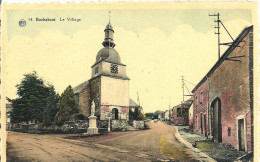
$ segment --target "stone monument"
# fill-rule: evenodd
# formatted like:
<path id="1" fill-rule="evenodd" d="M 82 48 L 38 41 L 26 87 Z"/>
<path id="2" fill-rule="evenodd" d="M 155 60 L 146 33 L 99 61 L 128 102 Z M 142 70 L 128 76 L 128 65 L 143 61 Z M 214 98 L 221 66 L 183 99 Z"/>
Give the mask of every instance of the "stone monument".
<path id="1" fill-rule="evenodd" d="M 96 118 L 98 118 L 94 115 L 95 113 L 95 105 L 94 101 L 92 101 L 91 106 L 91 116 L 87 117 L 89 118 L 89 126 L 87 130 L 87 134 L 93 135 L 94 134 L 98 134 L 98 129 L 96 125 Z"/>

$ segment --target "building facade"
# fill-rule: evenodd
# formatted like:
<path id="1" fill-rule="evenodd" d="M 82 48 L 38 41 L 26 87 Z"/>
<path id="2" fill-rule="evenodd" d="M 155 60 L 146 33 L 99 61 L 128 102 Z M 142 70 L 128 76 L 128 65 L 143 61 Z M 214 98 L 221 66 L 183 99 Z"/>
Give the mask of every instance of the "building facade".
<path id="1" fill-rule="evenodd" d="M 192 104 L 189 109 L 189 126 L 192 127 L 193 127 L 193 121 L 194 123 L 193 116 L 193 104 Z"/>
<path id="2" fill-rule="evenodd" d="M 209 136 L 209 130 L 208 121 L 209 116 L 208 113 L 209 101 L 208 103 L 209 97 L 209 86 L 208 79 L 206 76 L 205 79 L 203 79 L 201 83 L 193 92 L 194 97 L 193 112 L 194 115 L 193 116 L 194 121 L 193 126 L 194 131 L 200 134 L 204 134 L 205 136 Z"/>
<path id="3" fill-rule="evenodd" d="M 129 102 L 129 120 L 139 120 L 138 115 L 142 113 L 143 113 L 142 107 L 138 104 L 132 99 L 130 97 Z"/>
<path id="4" fill-rule="evenodd" d="M 253 69 L 253 25 L 244 29 L 222 56 L 197 86 L 193 89 L 194 97 L 194 116 L 194 130 L 199 133 L 205 134 L 211 138 L 216 142 L 221 142 L 225 144 L 230 145 L 241 151 L 250 152 L 253 148 Z"/>
<path id="5" fill-rule="evenodd" d="M 105 38 L 102 44 L 104 47 L 98 53 L 96 57 L 96 62 L 91 66 L 92 72 L 91 79 L 85 82 L 74 88 L 75 97 L 77 105 L 81 113 L 87 116 L 90 115 L 91 105 L 93 102 L 96 108 L 95 113 L 99 120 L 108 120 L 109 117 L 116 120 L 129 120 L 129 79 L 126 75 L 126 65 L 122 64 L 121 61 L 120 56 L 116 50 L 114 49 L 115 45 L 113 38 L 114 31 L 112 26 L 110 22 L 109 23 L 104 30 L 105 34 Z"/>
<path id="6" fill-rule="evenodd" d="M 193 100 L 191 99 L 189 99 L 178 105 L 173 107 L 172 110 L 172 123 L 176 125 L 189 125 L 189 110 L 193 102 Z"/>

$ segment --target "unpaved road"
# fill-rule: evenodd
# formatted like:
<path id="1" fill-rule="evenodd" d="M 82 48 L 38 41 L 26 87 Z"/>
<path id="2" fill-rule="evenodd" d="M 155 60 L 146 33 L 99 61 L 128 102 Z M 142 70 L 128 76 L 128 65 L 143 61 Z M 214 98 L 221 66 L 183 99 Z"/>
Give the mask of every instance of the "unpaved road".
<path id="1" fill-rule="evenodd" d="M 175 139 L 174 135 L 175 131 L 173 127 L 160 122 L 156 123 L 150 122 L 146 124 L 150 127 L 150 129 L 141 131 L 117 132 L 110 133 L 106 135 L 102 135 L 94 137 L 86 137 L 82 135 L 52 135 L 54 134 L 42 135 L 30 134 L 14 132 L 8 132 L 8 136 L 7 145 L 8 145 L 7 154 L 8 161 L 82 161 L 154 161 L 160 161 L 169 160 L 173 161 L 182 160 L 188 161 L 196 159 L 191 153 L 191 152 Z"/>

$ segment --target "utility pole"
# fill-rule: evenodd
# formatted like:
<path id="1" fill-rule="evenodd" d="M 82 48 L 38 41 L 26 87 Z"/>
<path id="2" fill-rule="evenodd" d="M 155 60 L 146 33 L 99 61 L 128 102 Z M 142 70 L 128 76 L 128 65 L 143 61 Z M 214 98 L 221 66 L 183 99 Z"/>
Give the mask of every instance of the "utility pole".
<path id="1" fill-rule="evenodd" d="M 170 102 L 171 98 L 169 96 L 169 120 L 171 124 L 171 106 Z"/>
<path id="2" fill-rule="evenodd" d="M 184 101 L 184 76 L 182 76 L 182 83 L 183 95 L 183 103 Z"/>
<path id="3" fill-rule="evenodd" d="M 219 24 L 220 22 L 219 18 L 220 14 L 218 13 L 216 14 L 210 15 L 209 13 L 209 16 L 213 16 L 217 17 L 217 20 L 214 21 L 217 22 L 217 27 L 214 28 L 217 28 L 217 34 L 216 32 L 214 33 L 218 35 L 218 56 L 220 60 L 220 28 Z"/>
<path id="4" fill-rule="evenodd" d="M 222 21 L 219 19 L 220 15 L 219 13 L 215 14 L 210 15 L 209 13 L 209 16 L 212 16 L 217 17 L 217 20 L 214 21 L 217 22 L 217 26 L 214 28 L 217 28 L 217 32 L 214 33 L 218 35 L 218 56 L 220 60 L 220 45 L 232 46 L 239 47 L 240 47 L 239 44 L 241 42 L 239 42 L 236 44 L 234 44 L 234 40 L 230 33 L 229 33 L 227 29 L 224 25 Z M 232 42 L 222 43 L 220 43 L 220 23 L 225 30 L 229 36 L 232 40 Z M 239 58 L 246 57 L 243 55 L 239 56 L 225 58 L 225 60 L 232 61 L 240 62 Z"/>
<path id="5" fill-rule="evenodd" d="M 183 100 L 181 106 L 181 117 L 183 114 L 182 115 L 183 110 L 184 98 L 184 76 L 182 76 L 182 82 L 183 96 Z"/>

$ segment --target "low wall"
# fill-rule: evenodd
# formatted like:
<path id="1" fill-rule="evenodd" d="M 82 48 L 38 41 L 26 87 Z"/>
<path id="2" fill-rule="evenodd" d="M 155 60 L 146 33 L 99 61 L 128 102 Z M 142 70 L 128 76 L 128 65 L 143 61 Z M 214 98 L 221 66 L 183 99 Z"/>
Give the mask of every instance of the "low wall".
<path id="1" fill-rule="evenodd" d="M 144 121 L 140 121 L 134 120 L 133 123 L 133 127 L 136 129 L 144 129 Z"/>
<path id="2" fill-rule="evenodd" d="M 125 128 L 127 121 L 125 120 L 110 120 L 112 121 L 111 124 L 111 130 L 120 130 L 125 129 Z"/>
<path id="3" fill-rule="evenodd" d="M 86 133 L 89 126 L 89 121 L 87 120 L 77 120 L 75 121 L 67 121 L 61 126 L 53 125 L 46 127 L 43 123 L 33 124 L 23 124 L 18 127 L 11 129 L 14 131 L 22 132 L 27 133 L 33 133 L 38 134 L 47 133 L 45 134 L 52 133 L 62 133 L 66 134 L 75 133 Z M 110 126 L 112 131 L 117 130 L 123 130 L 130 125 L 136 129 L 144 129 L 145 126 L 144 121 L 140 121 L 136 120 L 132 121 L 120 120 L 110 120 Z M 97 120 L 97 126 L 99 130 L 99 133 L 103 133 L 107 131 L 108 129 L 108 120 Z"/>
<path id="4" fill-rule="evenodd" d="M 86 133 L 89 125 L 88 122 L 88 120 L 78 120 L 76 121 L 68 121 L 64 122 L 64 125 L 60 126 L 53 125 L 51 126 L 44 126 L 44 124 L 43 123 L 35 124 L 24 124 L 19 127 L 13 129 L 11 130 L 20 132 L 29 133 L 34 133 L 38 134 L 45 133 L 82 133 Z"/>
<path id="5" fill-rule="evenodd" d="M 108 120 L 97 120 L 97 126 L 98 128 L 107 129 L 108 127 Z M 110 123 L 111 125 L 111 120 Z"/>

